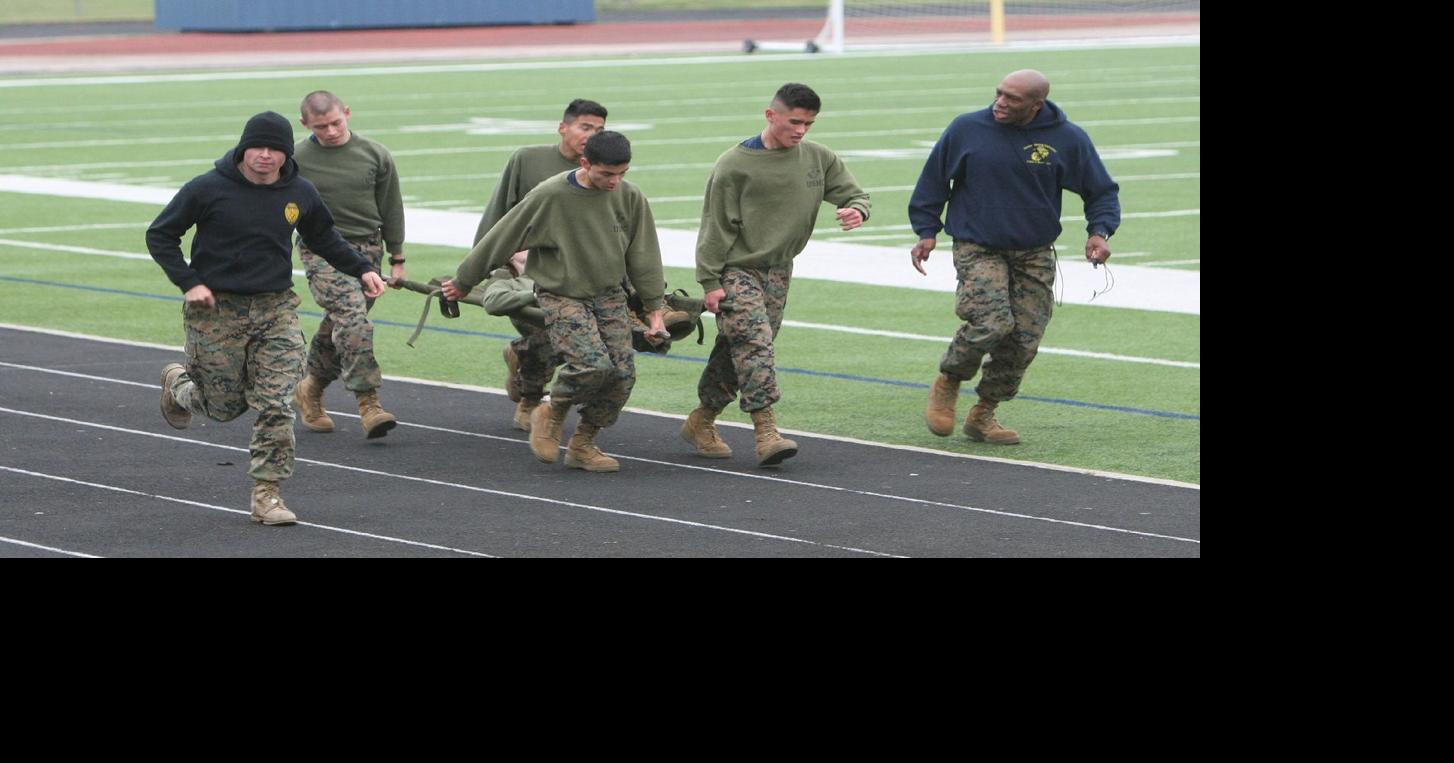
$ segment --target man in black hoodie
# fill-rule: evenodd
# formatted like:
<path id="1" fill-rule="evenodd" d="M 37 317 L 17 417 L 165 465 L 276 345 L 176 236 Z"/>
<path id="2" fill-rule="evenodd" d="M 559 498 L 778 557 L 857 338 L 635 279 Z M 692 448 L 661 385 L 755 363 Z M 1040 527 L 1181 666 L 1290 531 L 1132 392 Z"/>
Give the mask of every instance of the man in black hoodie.
<path id="1" fill-rule="evenodd" d="M 250 474 L 255 480 L 251 501 L 252 521 L 270 525 L 296 523 L 296 517 L 281 500 L 278 483 L 292 475 L 294 464 L 293 411 L 289 404 L 303 371 L 306 349 L 296 313 L 299 299 L 292 289 L 292 235 L 296 229 L 306 246 L 340 271 L 361 279 L 366 296 L 378 297 L 386 286 L 370 261 L 353 250 L 335 230 L 333 218 L 314 186 L 297 172 L 291 123 L 276 112 L 264 112 L 249 119 L 238 146 L 216 161 L 214 169 L 189 181 L 154 221 L 146 235 L 149 252 L 184 295 L 187 365 L 169 363 L 162 371 L 161 411 L 169 426 L 186 429 L 194 412 L 217 421 L 232 421 L 252 406 L 259 412 L 250 446 Z M 180 238 L 196 225 L 189 263 L 182 257 Z"/>

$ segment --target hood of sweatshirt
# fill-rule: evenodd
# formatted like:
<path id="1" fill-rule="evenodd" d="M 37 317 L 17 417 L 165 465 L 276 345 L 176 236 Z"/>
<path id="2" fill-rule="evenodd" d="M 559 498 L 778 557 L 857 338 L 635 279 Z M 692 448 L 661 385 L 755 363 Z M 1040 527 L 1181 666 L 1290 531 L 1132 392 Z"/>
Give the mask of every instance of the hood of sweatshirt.
<path id="1" fill-rule="evenodd" d="M 238 148 L 229 151 L 213 163 L 219 174 L 231 181 L 241 184 L 248 187 L 282 189 L 289 188 L 299 178 L 299 168 L 295 160 L 290 156 L 286 158 L 280 169 L 279 181 L 269 185 L 261 185 L 254 183 L 246 178 L 238 167 L 241 157 L 241 152 Z"/>

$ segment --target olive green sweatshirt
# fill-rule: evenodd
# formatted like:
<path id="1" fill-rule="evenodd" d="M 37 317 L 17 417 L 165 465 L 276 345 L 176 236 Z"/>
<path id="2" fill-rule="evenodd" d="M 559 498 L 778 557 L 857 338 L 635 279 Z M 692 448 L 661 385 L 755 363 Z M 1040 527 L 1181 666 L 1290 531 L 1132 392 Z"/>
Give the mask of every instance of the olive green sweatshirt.
<path id="1" fill-rule="evenodd" d="M 398 173 L 391 154 L 384 146 L 353 132 L 348 143 L 337 147 L 323 146 L 312 136 L 297 143 L 294 156 L 302 175 L 316 186 L 333 215 L 336 227 L 345 238 L 364 238 L 381 230 L 386 250 L 394 254 L 402 254 L 405 237 L 405 218 Z"/>
<path id="2" fill-rule="evenodd" d="M 493 226 L 531 190 L 543 180 L 569 170 L 579 169 L 579 162 L 570 160 L 561 154 L 559 144 L 522 147 L 511 156 L 486 207 L 474 238 L 474 243 L 478 243 Z"/>
<path id="3" fill-rule="evenodd" d="M 660 309 L 665 287 L 660 251 L 653 217 L 645 195 L 634 184 L 623 180 L 616 191 L 580 188 L 570 182 L 569 171 L 543 181 L 489 230 L 458 268 L 455 281 L 460 289 L 471 290 L 518 251 L 530 249 L 525 271 L 543 291 L 580 300 L 594 298 L 628 278 L 648 311 Z"/>
<path id="4" fill-rule="evenodd" d="M 827 201 L 837 208 L 856 208 L 867 220 L 870 210 L 869 196 L 835 154 L 825 146 L 804 141 L 796 147 L 783 149 L 753 149 L 737 144 L 719 157 L 708 183 L 698 235 L 696 276 L 706 292 L 721 288 L 720 277 L 726 266 L 760 270 L 787 264 L 807 245 L 815 226 L 819 205 Z"/>

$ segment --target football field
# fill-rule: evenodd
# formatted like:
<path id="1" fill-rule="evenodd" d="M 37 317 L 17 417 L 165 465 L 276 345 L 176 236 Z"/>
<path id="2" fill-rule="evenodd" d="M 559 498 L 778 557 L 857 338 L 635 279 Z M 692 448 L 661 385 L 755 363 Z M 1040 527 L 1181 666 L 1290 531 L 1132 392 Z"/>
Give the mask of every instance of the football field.
<path id="1" fill-rule="evenodd" d="M 811 251 L 813 268 L 795 278 L 777 350 L 783 398 L 777 418 L 787 430 L 1200 484 L 1200 47 L 1177 47 L 818 56 L 693 56 L 466 62 L 6 77 L 0 85 L 0 323 L 181 347 L 180 295 L 146 254 L 143 233 L 170 193 L 232 148 L 247 117 L 268 108 L 295 119 L 300 98 L 315 88 L 336 91 L 354 110 L 353 129 L 390 147 L 398 162 L 410 221 L 407 268 L 414 281 L 453 273 L 507 157 L 521 146 L 553 142 L 562 107 L 574 97 L 596 99 L 611 109 L 607 127 L 631 137 L 635 153 L 628 179 L 644 189 L 660 227 L 669 285 L 699 295 L 686 243 L 696 228 L 706 176 L 721 151 L 760 130 L 767 99 L 785 81 L 805 82 L 819 91 L 825 107 L 807 138 L 834 148 L 872 197 L 873 216 L 861 230 L 840 232 L 823 206 Z M 1091 135 L 1121 189 L 1124 222 L 1112 242 L 1111 279 L 1083 261 L 1084 228 L 1079 199 L 1067 193 L 1060 252 L 1065 294 L 1018 399 L 1000 407 L 999 420 L 1022 433 L 1021 446 L 997 447 L 929 434 L 922 421 L 928 386 L 954 329 L 952 278 L 941 269 L 925 280 L 911 270 L 906 205 L 929 147 L 954 115 L 986 106 L 1004 73 L 1026 67 L 1042 69 L 1053 83 L 1051 98 Z M 377 354 L 387 375 L 493 388 L 503 386 L 501 349 L 513 334 L 508 321 L 467 306 L 456 321 L 434 315 L 416 347 L 405 346 L 424 303 L 419 295 L 391 290 L 375 307 Z M 667 357 L 640 356 L 631 408 L 684 416 L 695 404 L 695 384 L 715 332 L 709 319 L 705 346 L 679 341 Z M 319 318 L 300 273 L 296 283 L 310 336 Z M 1195 298 L 1181 297 L 1166 284 L 1193 285 Z M 942 238 L 935 257 L 947 261 L 950 243 Z M 748 417 L 733 409 L 723 419 L 744 423 Z M 961 414 L 974 402 L 967 386 Z"/>

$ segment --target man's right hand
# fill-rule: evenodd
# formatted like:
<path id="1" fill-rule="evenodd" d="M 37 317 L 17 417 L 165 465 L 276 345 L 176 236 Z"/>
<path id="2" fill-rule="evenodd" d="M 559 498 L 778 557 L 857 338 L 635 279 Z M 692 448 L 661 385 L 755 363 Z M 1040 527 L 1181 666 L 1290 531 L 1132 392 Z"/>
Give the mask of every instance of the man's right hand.
<path id="1" fill-rule="evenodd" d="M 187 305 L 200 305 L 208 307 L 216 307 L 216 301 L 213 292 L 205 285 L 198 285 L 186 291 L 184 295 L 184 300 Z"/>
<path id="2" fill-rule="evenodd" d="M 725 289 L 719 288 L 708 292 L 704 296 L 704 305 L 706 310 L 715 314 L 720 312 L 720 302 L 725 296 Z"/>
<path id="3" fill-rule="evenodd" d="M 922 274 L 927 276 L 927 272 L 921 264 L 928 259 L 932 250 L 936 247 L 937 241 L 935 238 L 926 238 L 920 240 L 911 251 L 911 255 L 912 263 L 916 270 Z"/>

